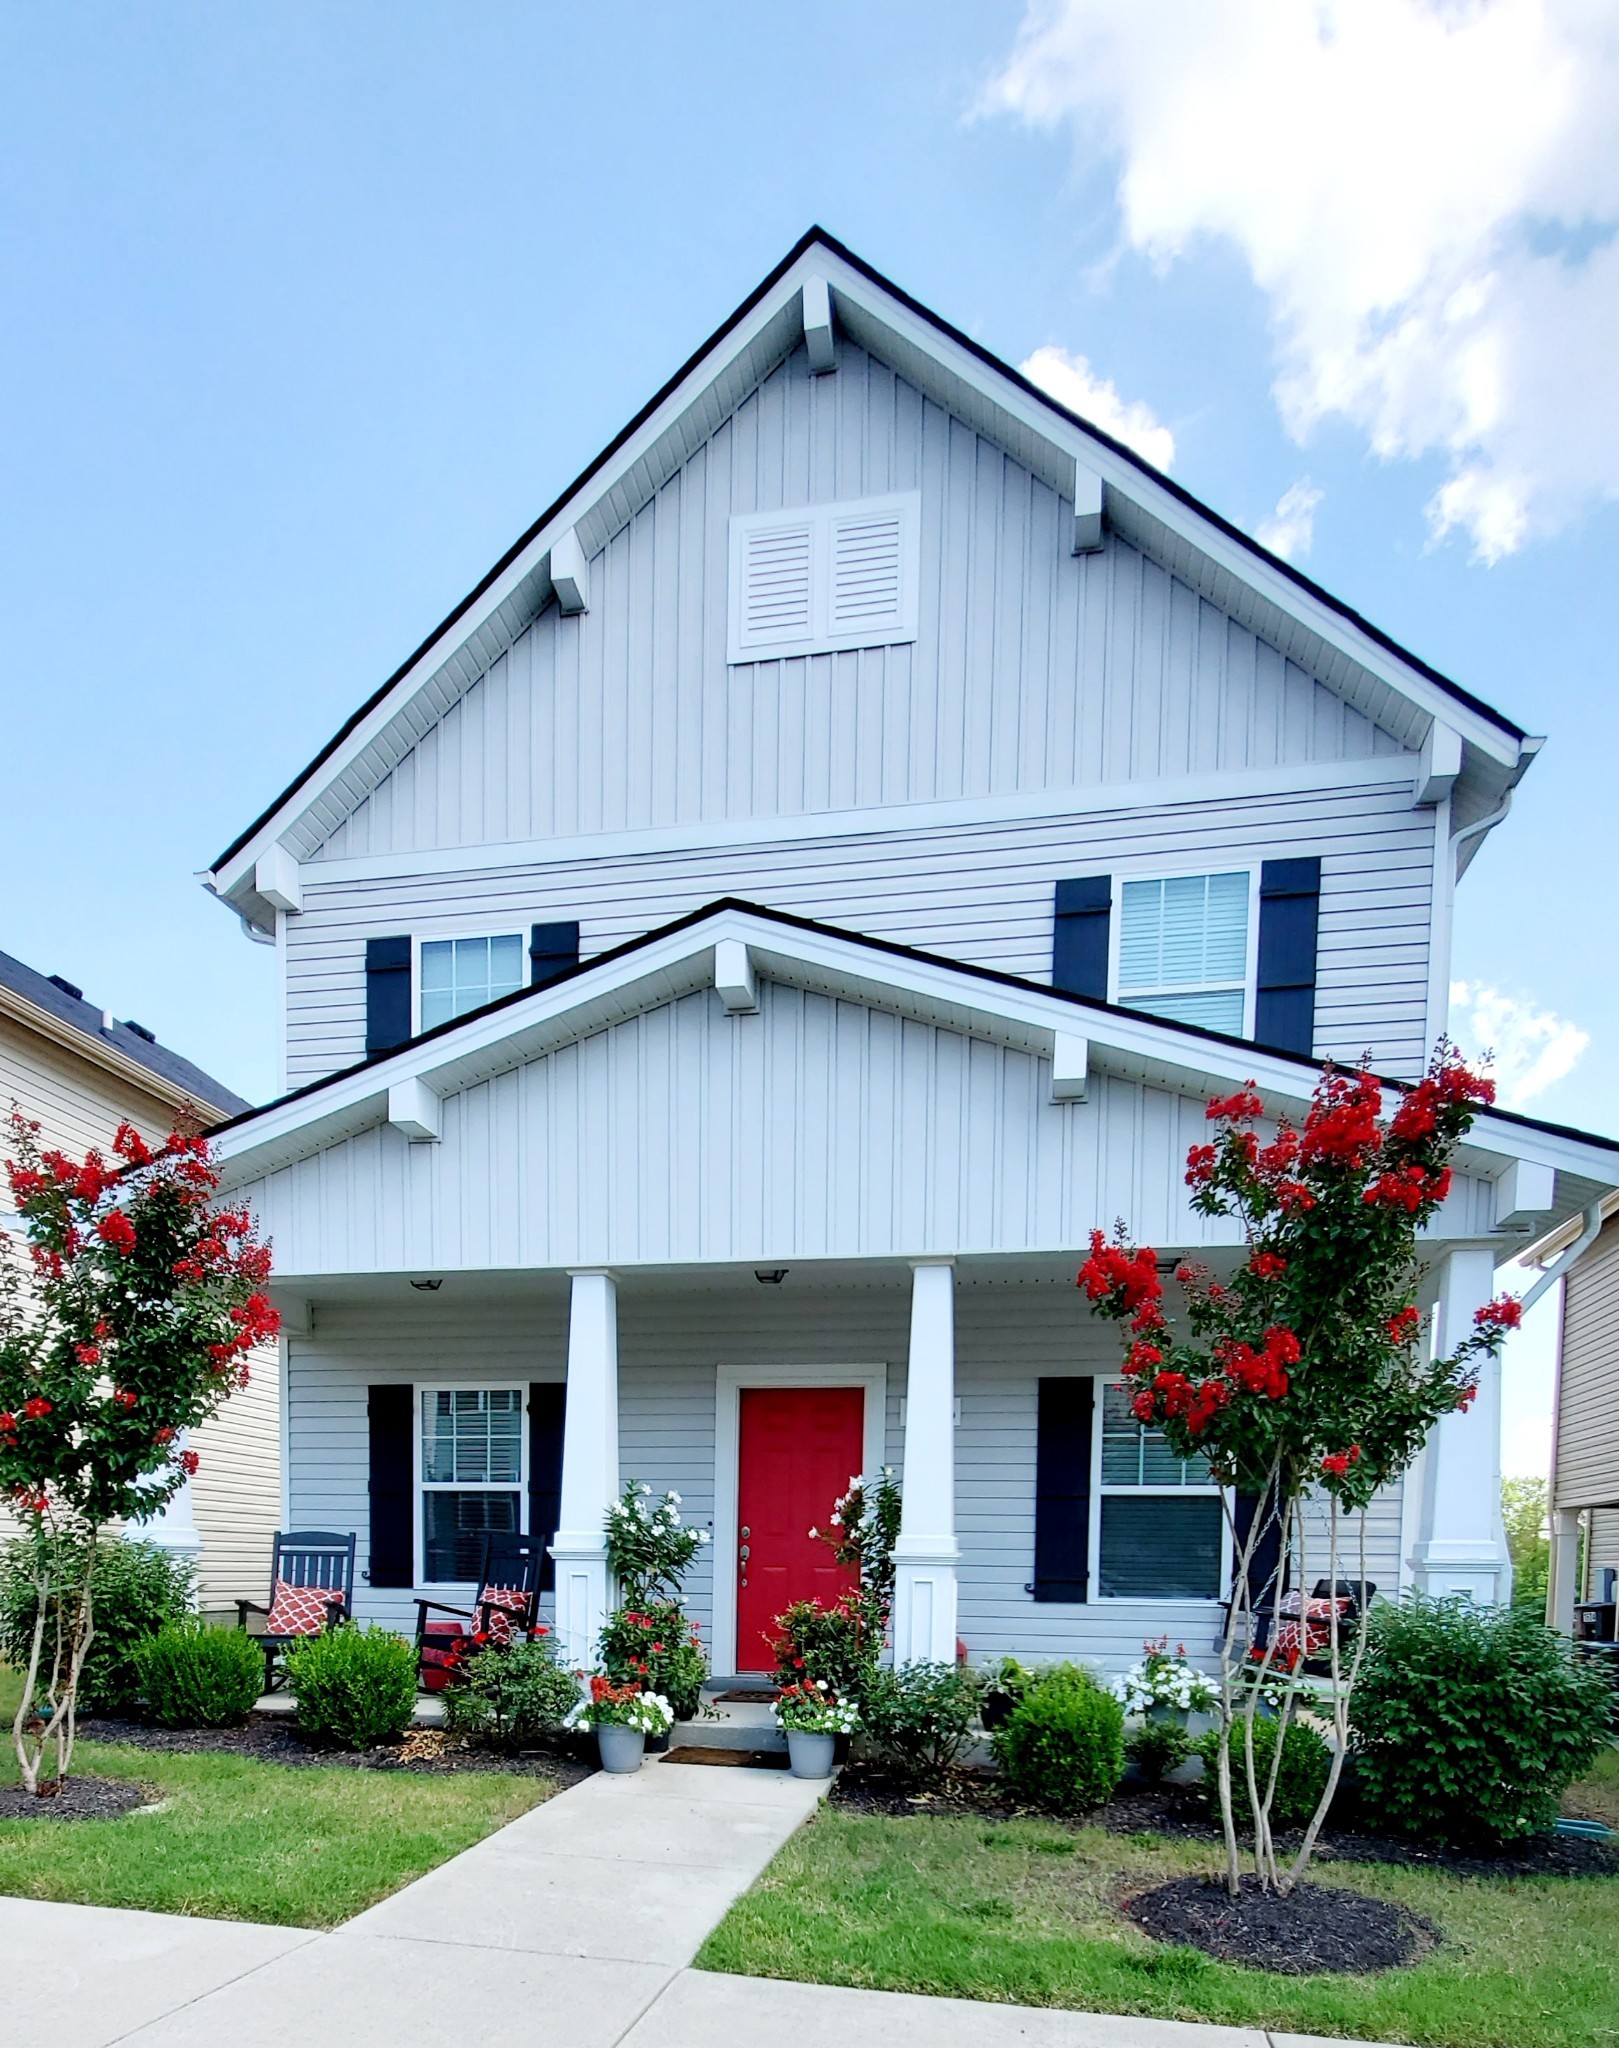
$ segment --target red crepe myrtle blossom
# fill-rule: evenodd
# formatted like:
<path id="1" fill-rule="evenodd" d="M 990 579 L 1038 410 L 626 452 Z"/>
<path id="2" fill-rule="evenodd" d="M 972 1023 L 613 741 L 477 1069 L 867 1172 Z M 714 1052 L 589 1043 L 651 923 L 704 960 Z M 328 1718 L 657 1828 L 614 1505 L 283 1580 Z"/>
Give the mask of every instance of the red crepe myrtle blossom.
<path id="1" fill-rule="evenodd" d="M 1257 1279 L 1266 1280 L 1280 1277 L 1287 1270 L 1287 1260 L 1270 1251 L 1258 1251 L 1250 1258 L 1248 1269 Z"/>
<path id="2" fill-rule="evenodd" d="M 136 1235 L 134 1226 L 126 1212 L 121 1209 L 114 1209 L 96 1221 L 95 1227 L 97 1234 L 112 1248 L 126 1255 L 135 1249 Z"/>
<path id="3" fill-rule="evenodd" d="M 79 1363 L 88 1366 L 92 1366 L 100 1363 L 101 1353 L 99 1347 L 93 1344 L 82 1344 L 75 1347 L 75 1355 Z"/>
<path id="4" fill-rule="evenodd" d="M 115 1390 L 113 1397 L 115 1404 L 126 1412 L 136 1405 L 138 1397 L 133 1390 L 125 1389 Z"/>
<path id="5" fill-rule="evenodd" d="M 153 1442 L 160 1445 L 169 1443 L 174 1439 L 176 1432 L 174 1428 L 166 1425 L 157 1430 L 153 1437 Z"/>
<path id="6" fill-rule="evenodd" d="M 188 1477 L 197 1473 L 200 1462 L 198 1454 L 194 1450 L 186 1449 L 179 1454 L 178 1463 Z"/>
<path id="7" fill-rule="evenodd" d="M 36 1396 L 29 1399 L 23 1404 L 22 1413 L 26 1420 L 42 1420 L 53 1412 L 53 1403 L 44 1397 Z"/>
<path id="8" fill-rule="evenodd" d="M 1484 1332 L 1504 1331 L 1520 1327 L 1523 1314 L 1521 1300 L 1505 1293 L 1475 1311 L 1474 1322 L 1477 1329 Z"/>
<path id="9" fill-rule="evenodd" d="M 1320 1460 L 1320 1471 L 1330 1476 L 1342 1477 L 1346 1476 L 1351 1466 L 1359 1461 L 1361 1454 L 1359 1443 L 1349 1445 L 1346 1451 L 1328 1454 Z"/>
<path id="10" fill-rule="evenodd" d="M 1158 1275 L 1156 1253 L 1146 1246 L 1130 1252 L 1118 1244 L 1109 1244 L 1100 1230 L 1091 1231 L 1091 1254 L 1080 1272 L 1078 1283 L 1092 1303 L 1111 1297 L 1124 1313 L 1136 1313 L 1145 1302 L 1155 1301 L 1162 1295 L 1162 1284 Z"/>
<path id="11" fill-rule="evenodd" d="M 1245 1121 L 1260 1117 L 1263 1113 L 1263 1102 L 1257 1091 L 1257 1084 L 1250 1081 L 1230 1097 L 1210 1099 L 1206 1109 L 1207 1120 Z"/>
<path id="12" fill-rule="evenodd" d="M 1407 1304 L 1387 1321 L 1386 1328 L 1390 1341 L 1398 1346 L 1410 1341 L 1421 1323 L 1421 1313 L 1415 1304 Z"/>

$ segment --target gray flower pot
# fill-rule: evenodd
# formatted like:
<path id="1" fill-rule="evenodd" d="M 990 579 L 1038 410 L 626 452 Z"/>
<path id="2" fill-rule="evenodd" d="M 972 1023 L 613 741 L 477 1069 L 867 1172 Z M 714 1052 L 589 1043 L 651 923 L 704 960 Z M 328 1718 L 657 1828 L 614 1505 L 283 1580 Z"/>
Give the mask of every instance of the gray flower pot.
<path id="1" fill-rule="evenodd" d="M 604 1771 L 617 1774 L 633 1773 L 641 1767 L 646 1737 L 643 1731 L 618 1724 L 604 1724 L 596 1729 L 601 1764 Z"/>
<path id="2" fill-rule="evenodd" d="M 833 1767 L 835 1743 L 834 1735 L 787 1730 L 791 1774 L 797 1778 L 817 1780 L 829 1778 Z"/>

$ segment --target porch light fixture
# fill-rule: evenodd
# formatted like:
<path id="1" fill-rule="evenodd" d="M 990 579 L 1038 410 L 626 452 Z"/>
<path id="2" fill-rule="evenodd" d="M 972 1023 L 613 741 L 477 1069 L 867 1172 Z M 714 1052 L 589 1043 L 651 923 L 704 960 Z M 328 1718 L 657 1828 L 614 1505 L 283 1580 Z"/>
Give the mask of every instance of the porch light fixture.
<path id="1" fill-rule="evenodd" d="M 441 1277 L 412 1278 L 409 1284 L 414 1290 L 425 1292 L 437 1292 L 444 1285 Z"/>
<path id="2" fill-rule="evenodd" d="M 787 1275 L 787 1269 L 783 1268 L 776 1269 L 755 1269 L 755 1278 L 761 1284 L 771 1286 L 781 1285 Z"/>

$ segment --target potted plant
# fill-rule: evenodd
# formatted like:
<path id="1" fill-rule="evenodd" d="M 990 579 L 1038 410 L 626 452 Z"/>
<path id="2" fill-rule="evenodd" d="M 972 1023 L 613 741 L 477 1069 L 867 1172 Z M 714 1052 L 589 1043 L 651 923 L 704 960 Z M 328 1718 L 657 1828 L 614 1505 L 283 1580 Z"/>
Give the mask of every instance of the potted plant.
<path id="1" fill-rule="evenodd" d="M 990 1669 L 985 1678 L 980 1711 L 981 1726 L 987 1731 L 991 1731 L 1007 1722 L 1036 1679 L 1036 1674 L 1014 1657 L 1006 1656 Z"/>
<path id="2" fill-rule="evenodd" d="M 1172 1722 L 1185 1729 L 1192 1713 L 1210 1714 L 1218 1704 L 1218 1692 L 1212 1681 L 1189 1661 L 1183 1643 L 1171 1654 L 1167 1636 L 1143 1644 L 1143 1658 L 1113 1683 L 1113 1690 L 1129 1714 L 1138 1714 L 1148 1721 Z"/>
<path id="3" fill-rule="evenodd" d="M 783 1687 L 773 1709 L 778 1725 L 786 1732 L 792 1776 L 808 1779 L 825 1779 L 831 1774 L 837 1737 L 852 1735 L 860 1720 L 857 1702 L 836 1697 L 825 1680 L 806 1680 Z"/>
<path id="4" fill-rule="evenodd" d="M 570 1725 L 596 1733 L 602 1769 L 612 1774 L 632 1773 L 640 1768 L 648 1735 L 663 1735 L 673 1723 L 673 1714 L 667 1700 L 634 1684 L 618 1684 L 601 1672 L 590 1678 L 590 1697 L 570 1715 Z"/>

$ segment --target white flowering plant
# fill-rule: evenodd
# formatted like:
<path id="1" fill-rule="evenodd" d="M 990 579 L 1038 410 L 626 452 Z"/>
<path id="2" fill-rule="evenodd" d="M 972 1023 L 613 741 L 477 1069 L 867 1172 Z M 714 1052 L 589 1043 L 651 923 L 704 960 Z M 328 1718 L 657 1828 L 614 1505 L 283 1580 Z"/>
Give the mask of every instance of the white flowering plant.
<path id="1" fill-rule="evenodd" d="M 784 1687 L 773 1708 L 777 1723 L 784 1731 L 810 1734 L 851 1735 L 859 1725 L 859 1706 L 855 1700 L 837 1697 L 825 1680 L 806 1680 Z"/>
<path id="2" fill-rule="evenodd" d="M 1170 1652 L 1167 1636 L 1144 1644 L 1142 1659 L 1112 1683 L 1112 1690 L 1128 1713 L 1146 1714 L 1156 1707 L 1186 1712 L 1212 1712 L 1219 1699 L 1214 1683 L 1188 1660 L 1183 1643 Z"/>
<path id="3" fill-rule="evenodd" d="M 568 1717 L 567 1725 L 589 1732 L 607 1726 L 622 1726 L 652 1737 L 666 1733 L 675 1720 L 673 1710 L 666 1697 L 631 1684 L 617 1684 L 604 1673 L 596 1673 L 590 1680 L 590 1697 L 580 1702 Z"/>
<path id="4" fill-rule="evenodd" d="M 683 1522 L 681 1494 L 671 1489 L 655 1500 L 650 1485 L 632 1480 L 608 1509 L 605 1527 L 607 1564 L 619 1582 L 626 1604 L 639 1608 L 676 1595 L 682 1577 L 710 1536 L 706 1529 Z"/>

